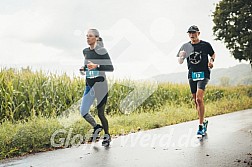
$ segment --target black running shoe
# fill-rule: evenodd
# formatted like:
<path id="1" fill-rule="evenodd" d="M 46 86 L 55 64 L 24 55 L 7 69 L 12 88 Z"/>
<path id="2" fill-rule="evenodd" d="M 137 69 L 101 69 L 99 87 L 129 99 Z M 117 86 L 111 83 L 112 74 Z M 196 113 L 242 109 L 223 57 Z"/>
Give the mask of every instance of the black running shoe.
<path id="1" fill-rule="evenodd" d="M 96 127 L 95 126 L 92 134 L 88 141 L 89 142 L 93 142 L 99 140 L 99 134 L 102 130 L 104 128 L 99 124 L 97 124 Z"/>
<path id="2" fill-rule="evenodd" d="M 107 147 L 110 145 L 111 139 L 110 135 L 109 134 L 105 134 L 102 142 L 102 146 Z"/>

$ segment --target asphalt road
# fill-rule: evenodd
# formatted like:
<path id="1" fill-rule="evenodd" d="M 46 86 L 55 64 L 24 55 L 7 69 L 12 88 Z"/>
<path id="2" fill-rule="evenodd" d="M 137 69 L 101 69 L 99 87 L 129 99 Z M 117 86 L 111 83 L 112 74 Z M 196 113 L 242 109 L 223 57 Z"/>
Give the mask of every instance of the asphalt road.
<path id="1" fill-rule="evenodd" d="M 232 113 L 208 118 L 209 122 L 208 127 L 208 135 L 202 140 L 197 139 L 196 135 L 198 121 L 193 121 L 165 127 L 146 131 L 142 131 L 113 139 L 110 147 L 106 148 L 101 146 L 101 142 L 90 144 L 83 144 L 77 147 L 68 148 L 31 155 L 20 158 L 16 158 L 0 162 L 0 167 L 10 166 L 19 167 L 23 166 L 28 167 L 54 167 L 58 166 L 63 167 L 121 167 L 159 167 L 176 166 L 197 167 L 214 166 L 212 167 L 252 166 L 252 109 Z"/>

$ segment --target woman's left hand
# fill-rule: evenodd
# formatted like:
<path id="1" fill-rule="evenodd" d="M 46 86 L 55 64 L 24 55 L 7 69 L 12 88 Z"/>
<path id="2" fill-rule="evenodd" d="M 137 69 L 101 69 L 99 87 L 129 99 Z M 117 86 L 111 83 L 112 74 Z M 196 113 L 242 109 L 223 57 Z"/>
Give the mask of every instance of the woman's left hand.
<path id="1" fill-rule="evenodd" d="M 94 62 L 88 61 L 87 68 L 90 70 L 95 69 L 99 66 L 98 65 L 93 63 Z"/>

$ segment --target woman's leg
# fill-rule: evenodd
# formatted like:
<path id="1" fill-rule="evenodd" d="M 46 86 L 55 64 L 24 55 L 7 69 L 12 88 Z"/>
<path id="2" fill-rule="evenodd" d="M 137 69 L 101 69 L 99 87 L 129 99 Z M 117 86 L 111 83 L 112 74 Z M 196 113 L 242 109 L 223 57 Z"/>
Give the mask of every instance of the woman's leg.
<path id="1" fill-rule="evenodd" d="M 95 96 L 97 99 L 97 104 L 98 116 L 102 124 L 105 134 L 109 134 L 109 130 L 108 121 L 105 116 L 105 106 L 107 101 L 108 93 L 108 87 L 106 79 L 105 81 L 101 82 L 99 82 L 95 83 L 94 88 L 95 92 Z"/>
<path id="2" fill-rule="evenodd" d="M 86 86 L 85 89 L 80 108 L 81 115 L 82 115 L 84 119 L 94 127 L 98 126 L 97 125 L 97 124 L 93 117 L 89 112 L 90 108 L 94 101 L 95 97 L 93 88 L 89 87 L 91 86 Z"/>
<path id="3" fill-rule="evenodd" d="M 108 121 L 105 116 L 105 103 L 99 103 L 101 104 L 97 106 L 98 112 L 98 116 L 101 121 L 105 134 L 109 134 L 109 130 Z"/>

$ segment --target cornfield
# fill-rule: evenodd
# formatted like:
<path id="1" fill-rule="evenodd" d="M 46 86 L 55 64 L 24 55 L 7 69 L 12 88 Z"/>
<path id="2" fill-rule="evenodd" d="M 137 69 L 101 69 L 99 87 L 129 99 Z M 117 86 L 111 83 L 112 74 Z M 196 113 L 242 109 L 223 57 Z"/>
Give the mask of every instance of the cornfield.
<path id="1" fill-rule="evenodd" d="M 12 69 L 2 69 L 0 73 L 0 121 L 9 120 L 13 121 L 20 120 L 36 116 L 43 116 L 50 117 L 59 115 L 63 111 L 65 110 L 78 100 L 81 96 L 83 92 L 84 83 L 81 78 L 76 78 L 72 80 L 66 75 L 58 76 L 54 74 L 45 75 L 41 71 L 33 73 L 30 69 L 24 69 L 19 71 Z"/>
<path id="2" fill-rule="evenodd" d="M 46 74 L 41 71 L 37 72 L 33 72 L 28 68 L 20 70 L 10 69 L 1 69 L 0 74 L 0 123 L 8 120 L 14 122 L 18 120 L 25 120 L 36 116 L 51 117 L 57 117 L 74 104 L 78 102 L 82 96 L 85 83 L 84 79 L 80 77 L 71 78 L 65 74 L 60 76 L 53 74 Z M 189 107 L 194 107 L 194 103 L 192 100 L 190 90 L 188 85 L 166 83 L 156 84 L 149 82 L 136 82 L 129 80 L 117 80 L 115 81 L 109 80 L 110 87 L 108 103 L 106 109 L 107 113 L 111 115 L 126 113 L 122 110 L 127 109 L 127 105 L 135 104 L 134 112 L 149 112 L 161 107 L 165 104 L 180 106 L 185 105 Z M 206 91 L 205 98 L 206 103 L 217 101 L 223 98 L 235 98 L 239 99 L 240 96 L 244 96 L 252 97 L 252 86 L 226 87 L 219 87 L 209 86 Z M 125 103 L 124 109 L 120 104 L 121 101 Z M 77 106 L 75 110 L 79 110 Z"/>

